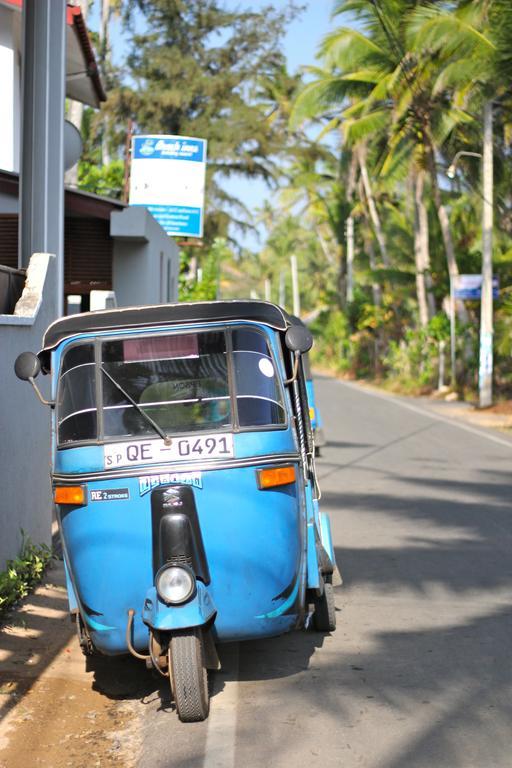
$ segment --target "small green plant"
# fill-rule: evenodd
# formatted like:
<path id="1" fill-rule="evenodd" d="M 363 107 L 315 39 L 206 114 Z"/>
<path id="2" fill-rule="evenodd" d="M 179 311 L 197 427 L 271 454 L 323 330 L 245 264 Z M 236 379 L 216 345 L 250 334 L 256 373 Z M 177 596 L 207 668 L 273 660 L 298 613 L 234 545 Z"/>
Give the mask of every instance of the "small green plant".
<path id="1" fill-rule="evenodd" d="M 347 357 L 349 350 L 349 328 L 346 316 L 339 309 L 325 309 L 310 326 L 315 338 L 315 344 L 313 348 L 313 358 L 314 362 L 339 372 L 345 372 L 349 366 Z"/>
<path id="2" fill-rule="evenodd" d="M 179 295 L 179 301 L 210 301 L 218 298 L 218 294 L 220 271 L 220 264 L 232 254 L 226 240 L 217 236 L 207 252 L 201 256 L 201 281 L 191 281 L 184 273 L 180 274 Z M 185 253 L 183 267 L 187 264 L 190 256 Z"/>
<path id="3" fill-rule="evenodd" d="M 0 572 L 0 618 L 20 599 L 26 596 L 36 584 L 40 582 L 52 555 L 51 549 L 46 545 L 34 545 L 22 530 L 22 543 L 18 557 L 7 562 L 6 570 Z"/>

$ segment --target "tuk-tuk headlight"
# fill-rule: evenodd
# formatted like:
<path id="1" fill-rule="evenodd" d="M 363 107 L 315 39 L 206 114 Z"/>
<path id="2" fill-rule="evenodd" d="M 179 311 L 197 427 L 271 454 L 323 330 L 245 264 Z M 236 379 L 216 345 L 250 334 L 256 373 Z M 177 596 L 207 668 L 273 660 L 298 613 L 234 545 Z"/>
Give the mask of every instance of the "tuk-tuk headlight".
<path id="1" fill-rule="evenodd" d="M 180 604 L 185 602 L 192 597 L 196 586 L 195 577 L 192 571 L 187 567 L 170 565 L 162 567 L 156 575 L 155 583 L 158 595 L 163 602 L 170 604 Z"/>

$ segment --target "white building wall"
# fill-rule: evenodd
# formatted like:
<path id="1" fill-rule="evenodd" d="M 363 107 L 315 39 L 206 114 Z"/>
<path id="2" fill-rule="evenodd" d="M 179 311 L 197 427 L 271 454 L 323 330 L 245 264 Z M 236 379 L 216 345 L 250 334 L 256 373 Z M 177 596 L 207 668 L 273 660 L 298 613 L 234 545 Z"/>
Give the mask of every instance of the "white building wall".
<path id="1" fill-rule="evenodd" d="M 4 6 L 0 6 L 0 169 L 19 172 L 20 107 L 20 97 L 21 77 L 17 35 L 15 24 L 15 12 Z"/>

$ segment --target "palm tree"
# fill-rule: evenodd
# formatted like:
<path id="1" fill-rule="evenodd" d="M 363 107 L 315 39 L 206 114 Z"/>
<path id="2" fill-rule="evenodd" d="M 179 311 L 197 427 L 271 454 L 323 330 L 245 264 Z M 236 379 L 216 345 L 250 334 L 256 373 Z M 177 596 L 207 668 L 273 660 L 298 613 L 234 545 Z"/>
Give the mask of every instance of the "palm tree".
<path id="1" fill-rule="evenodd" d="M 428 170 L 433 199 L 440 225 L 449 274 L 452 278 L 459 274 L 447 211 L 443 202 L 438 177 L 436 155 L 457 126 L 472 119 L 461 106 L 450 104 L 445 93 L 436 93 L 433 86 L 439 67 L 438 61 L 419 54 L 408 45 L 407 24 L 419 4 L 410 0 L 343 0 L 335 6 L 335 14 L 358 13 L 362 31 L 341 27 L 326 37 L 322 50 L 328 69 L 322 72 L 316 69 L 316 79 L 306 87 L 297 100 L 295 119 L 336 110 L 329 127 L 343 122 L 344 134 L 348 142 L 356 145 L 363 140 L 380 141 L 383 146 L 380 164 L 380 175 L 391 177 L 406 176 L 413 162 Z M 467 319 L 462 303 L 458 309 L 462 320 Z M 346 106 L 348 97 L 352 101 Z"/>

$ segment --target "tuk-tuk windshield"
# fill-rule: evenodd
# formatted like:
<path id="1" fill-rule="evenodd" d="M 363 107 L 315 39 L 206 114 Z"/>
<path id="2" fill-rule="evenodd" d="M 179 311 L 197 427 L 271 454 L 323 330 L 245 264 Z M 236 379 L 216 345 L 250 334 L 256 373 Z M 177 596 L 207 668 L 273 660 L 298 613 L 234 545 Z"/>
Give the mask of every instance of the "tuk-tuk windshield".
<path id="1" fill-rule="evenodd" d="M 104 342 L 102 346 L 102 365 L 111 378 L 103 376 L 104 437 L 114 437 L 150 434 L 154 431 L 151 426 L 114 384 L 112 379 L 167 433 L 204 430 L 229 426 L 231 422 L 231 406 L 228 382 L 226 344 L 224 331 L 189 334 L 131 338 Z"/>
<path id="2" fill-rule="evenodd" d="M 58 444 L 82 441 L 103 440 L 155 435 L 155 423 L 161 432 L 169 434 L 218 430 L 262 428 L 284 425 L 286 421 L 282 390 L 267 341 L 264 334 L 250 327 L 167 335 L 135 336 L 100 341 L 98 358 L 99 372 L 95 377 L 94 346 L 90 343 L 73 345 L 63 356 L 58 403 Z M 96 402 L 101 403 L 101 418 L 97 418 Z"/>

